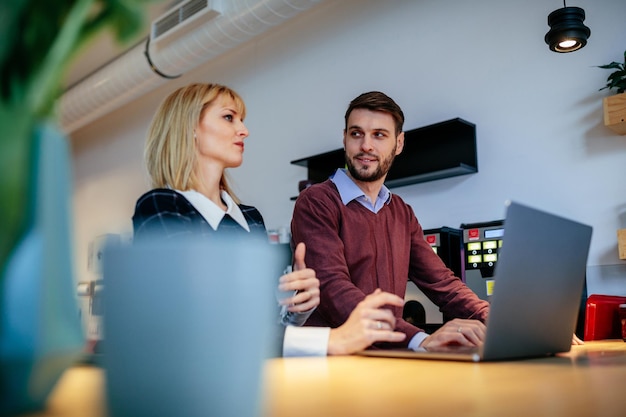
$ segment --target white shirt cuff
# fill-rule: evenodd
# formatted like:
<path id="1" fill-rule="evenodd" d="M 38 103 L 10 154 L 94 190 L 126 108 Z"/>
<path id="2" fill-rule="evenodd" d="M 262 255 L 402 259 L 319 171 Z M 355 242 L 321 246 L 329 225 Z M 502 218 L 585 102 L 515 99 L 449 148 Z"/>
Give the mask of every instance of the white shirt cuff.
<path id="1" fill-rule="evenodd" d="M 298 327 L 289 325 L 285 327 L 285 332 L 283 344 L 283 357 L 304 356 L 326 356 L 330 332 L 330 328 L 324 327 Z"/>
<path id="2" fill-rule="evenodd" d="M 429 334 L 425 332 L 417 332 L 410 341 L 408 345 L 408 348 L 415 351 L 415 350 L 419 350 L 420 348 L 421 343 L 429 336 Z"/>

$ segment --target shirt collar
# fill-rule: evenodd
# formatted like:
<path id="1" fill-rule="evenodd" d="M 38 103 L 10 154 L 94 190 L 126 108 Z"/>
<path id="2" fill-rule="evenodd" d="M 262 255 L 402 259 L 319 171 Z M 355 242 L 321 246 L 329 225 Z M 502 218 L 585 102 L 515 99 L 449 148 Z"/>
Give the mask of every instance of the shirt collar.
<path id="1" fill-rule="evenodd" d="M 392 195 L 389 189 L 383 184 L 374 203 L 370 202 L 363 192 L 346 173 L 345 170 L 340 168 L 334 174 L 331 178 L 331 180 L 336 186 L 339 192 L 343 204 L 346 205 L 353 200 L 357 200 L 358 202 L 376 213 L 382 208 L 383 204 L 389 204 Z"/>
<path id="2" fill-rule="evenodd" d="M 183 191 L 177 190 L 176 191 L 184 196 L 205 219 L 215 231 L 218 227 L 225 214 L 227 214 L 244 229 L 249 232 L 250 230 L 249 226 L 238 205 L 234 202 L 232 198 L 225 190 L 221 190 L 220 194 L 222 201 L 227 205 L 227 209 L 225 212 L 212 201 L 202 194 L 194 190 Z"/>

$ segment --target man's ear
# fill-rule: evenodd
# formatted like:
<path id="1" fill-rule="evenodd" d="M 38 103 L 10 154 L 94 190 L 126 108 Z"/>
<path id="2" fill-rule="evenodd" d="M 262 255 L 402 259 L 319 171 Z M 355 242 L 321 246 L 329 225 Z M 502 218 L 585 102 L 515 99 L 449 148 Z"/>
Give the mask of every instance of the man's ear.
<path id="1" fill-rule="evenodd" d="M 343 145 L 345 151 L 346 148 L 346 135 L 347 133 L 345 128 L 343 131 L 343 139 L 342 141 Z"/>
<path id="2" fill-rule="evenodd" d="M 404 146 L 404 132 L 401 132 L 397 137 L 397 144 L 395 156 L 399 155 L 402 151 Z"/>

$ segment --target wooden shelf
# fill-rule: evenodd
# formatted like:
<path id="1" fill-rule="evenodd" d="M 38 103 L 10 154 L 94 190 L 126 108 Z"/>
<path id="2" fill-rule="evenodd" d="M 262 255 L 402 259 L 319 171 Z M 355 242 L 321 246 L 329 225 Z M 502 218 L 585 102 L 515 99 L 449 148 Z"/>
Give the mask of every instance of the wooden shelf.
<path id="1" fill-rule="evenodd" d="M 476 129 L 474 124 L 459 118 L 453 119 L 411 130 L 405 132 L 405 143 L 403 152 L 397 156 L 387 176 L 385 185 L 390 188 L 431 181 L 478 172 L 476 145 Z M 343 147 L 335 150 L 292 161 L 291 164 L 307 167 L 308 173 L 308 179 L 316 183 L 324 181 L 337 169 L 345 166 L 344 153 Z"/>

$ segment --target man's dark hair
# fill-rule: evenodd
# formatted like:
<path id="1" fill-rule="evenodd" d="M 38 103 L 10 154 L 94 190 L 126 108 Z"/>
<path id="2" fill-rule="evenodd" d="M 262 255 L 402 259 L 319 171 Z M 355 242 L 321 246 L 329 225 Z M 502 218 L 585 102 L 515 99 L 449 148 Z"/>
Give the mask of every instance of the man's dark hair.
<path id="1" fill-rule="evenodd" d="M 356 109 L 366 109 L 372 111 L 384 112 L 391 115 L 395 122 L 396 136 L 402 132 L 404 120 L 404 115 L 398 104 L 384 93 L 377 91 L 371 91 L 360 95 L 351 101 L 349 106 L 345 114 L 345 129 L 347 129 L 348 119 L 352 111 Z"/>

